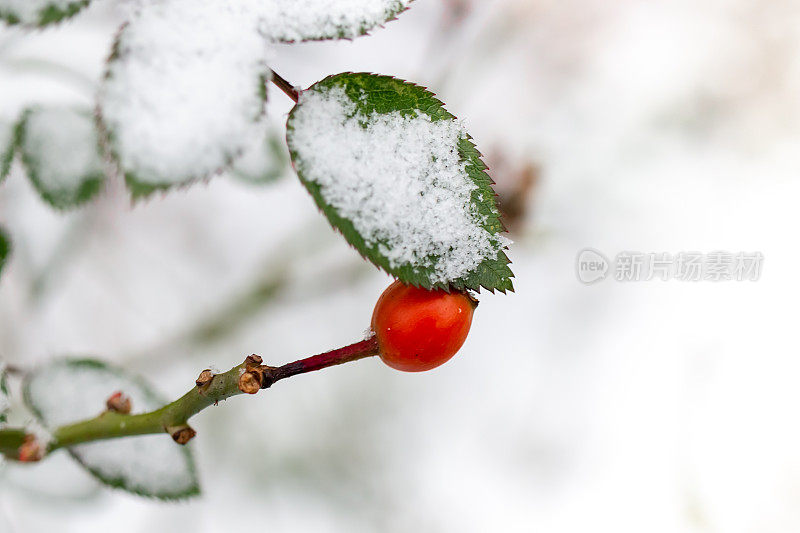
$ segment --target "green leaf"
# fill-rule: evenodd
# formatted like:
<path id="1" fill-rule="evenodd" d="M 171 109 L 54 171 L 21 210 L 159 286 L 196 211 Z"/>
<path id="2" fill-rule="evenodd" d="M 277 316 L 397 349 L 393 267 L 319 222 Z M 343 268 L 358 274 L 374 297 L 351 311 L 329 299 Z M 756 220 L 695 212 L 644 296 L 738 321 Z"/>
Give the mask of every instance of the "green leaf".
<path id="1" fill-rule="evenodd" d="M 274 183 L 287 174 L 289 169 L 289 158 L 283 134 L 276 129 L 277 128 L 265 128 L 264 135 L 256 139 L 255 143 L 245 151 L 243 155 L 235 161 L 231 169 L 231 176 L 243 182 L 254 185 L 264 185 Z"/>
<path id="2" fill-rule="evenodd" d="M 327 0 L 279 0 L 265 5 L 266 9 L 262 14 L 259 27 L 263 34 L 269 39 L 282 42 L 291 42 L 315 40 L 344 39 L 352 39 L 365 34 L 387 22 L 395 19 L 398 14 L 407 9 L 412 0 L 362 0 L 360 6 L 351 2 L 331 2 Z"/>
<path id="3" fill-rule="evenodd" d="M 6 178 L 10 171 L 15 151 L 15 130 L 16 126 L 13 122 L 0 119 L 0 184 Z"/>
<path id="4" fill-rule="evenodd" d="M 116 391 L 121 391 L 132 399 L 133 413 L 157 409 L 166 403 L 147 383 L 121 369 L 93 359 L 64 359 L 54 361 L 31 373 L 23 384 L 23 394 L 25 402 L 42 424 L 51 431 L 60 426 L 96 416 L 105 409 L 105 400 Z M 68 448 L 69 453 L 94 476 L 104 484 L 143 496 L 170 500 L 187 498 L 200 493 L 193 460 L 189 447 L 176 445 L 166 433 L 162 435 L 145 435 L 85 443 Z"/>
<path id="5" fill-rule="evenodd" d="M 26 26 L 41 27 L 62 21 L 75 15 L 90 4 L 90 0 L 0 0 L 0 20 L 4 20 L 9 25 L 21 24 Z"/>
<path id="6" fill-rule="evenodd" d="M 34 186 L 44 200 L 57 209 L 64 209 L 76 207 L 88 201 L 98 194 L 105 180 L 105 176 L 94 121 L 90 111 L 65 107 L 42 108 L 36 107 L 25 112 L 17 130 L 17 142 L 23 164 Z"/>
<path id="7" fill-rule="evenodd" d="M 1 274 L 8 259 L 11 253 L 12 249 L 11 239 L 2 227 L 0 227 L 0 274 Z"/>
<path id="8" fill-rule="evenodd" d="M 120 31 L 108 62 L 99 101 L 99 112 L 105 144 L 123 172 L 129 189 L 135 198 L 148 196 L 154 192 L 191 184 L 211 177 L 228 168 L 260 132 L 266 99 L 265 80 L 267 48 L 264 38 L 256 32 L 254 17 L 246 17 L 238 10 L 219 9 L 218 3 L 205 1 L 197 4 L 186 2 L 167 2 L 143 10 Z"/>
<path id="9" fill-rule="evenodd" d="M 479 152 L 456 118 L 425 88 L 394 78 L 364 73 L 342 73 L 325 78 L 305 91 L 287 119 L 287 140 L 297 174 L 332 225 L 368 260 L 408 284 L 430 288 L 513 291 L 508 258 L 504 251 L 508 242 L 501 234 L 506 230 L 500 221 L 491 180 Z"/>

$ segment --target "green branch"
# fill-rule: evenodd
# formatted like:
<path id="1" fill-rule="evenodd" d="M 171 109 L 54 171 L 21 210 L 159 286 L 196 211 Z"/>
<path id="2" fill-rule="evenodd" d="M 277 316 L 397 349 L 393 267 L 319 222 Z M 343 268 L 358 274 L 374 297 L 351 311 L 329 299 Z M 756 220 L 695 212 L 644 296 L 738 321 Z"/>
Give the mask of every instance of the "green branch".
<path id="1" fill-rule="evenodd" d="M 173 402 L 157 410 L 140 414 L 123 414 L 107 410 L 95 418 L 60 427 L 53 432 L 53 439 L 48 447 L 49 451 L 89 441 L 166 432 L 173 434 L 179 429 L 186 427 L 188 419 L 208 407 L 220 401 L 242 393 L 238 386 L 240 375 L 244 372 L 245 362 L 222 374 L 214 375 L 205 390 L 201 386 L 197 386 Z"/>
<path id="2" fill-rule="evenodd" d="M 13 428 L 9 428 L 0 430 L 0 454 L 16 458 L 18 456 L 19 450 L 25 440 L 27 434 L 23 429 Z"/>
<path id="3" fill-rule="evenodd" d="M 223 373 L 214 375 L 208 369 L 201 373 L 194 388 L 175 401 L 156 410 L 139 414 L 129 414 L 108 410 L 93 418 L 56 428 L 46 449 L 37 454 L 31 454 L 38 459 L 55 450 L 87 442 L 139 435 L 169 433 L 178 444 L 185 444 L 196 434 L 187 424 L 189 419 L 204 409 L 230 397 L 245 393 L 254 394 L 282 379 L 379 354 L 377 342 L 373 336 L 366 340 L 335 350 L 303 359 L 278 367 L 264 366 L 260 357 L 256 355 L 249 356 L 244 362 Z M 25 430 L 18 428 L 0 428 L 0 453 L 11 459 L 20 459 L 21 446 L 33 438 Z"/>

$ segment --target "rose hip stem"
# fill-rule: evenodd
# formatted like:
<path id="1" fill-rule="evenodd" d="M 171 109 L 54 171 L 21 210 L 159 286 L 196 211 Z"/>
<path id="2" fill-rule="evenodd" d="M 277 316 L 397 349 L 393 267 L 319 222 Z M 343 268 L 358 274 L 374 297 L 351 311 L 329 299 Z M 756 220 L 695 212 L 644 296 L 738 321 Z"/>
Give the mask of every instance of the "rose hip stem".
<path id="1" fill-rule="evenodd" d="M 289 363 L 272 369 L 269 374 L 272 383 L 284 378 L 325 368 L 377 355 L 379 353 L 377 340 L 373 334 L 368 339 L 334 350 Z"/>

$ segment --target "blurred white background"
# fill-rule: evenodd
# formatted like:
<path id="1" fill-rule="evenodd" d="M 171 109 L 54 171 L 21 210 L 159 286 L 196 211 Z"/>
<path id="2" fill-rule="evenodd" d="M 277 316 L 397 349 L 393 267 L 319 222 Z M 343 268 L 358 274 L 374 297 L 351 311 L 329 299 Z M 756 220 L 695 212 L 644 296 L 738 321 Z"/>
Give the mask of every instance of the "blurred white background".
<path id="1" fill-rule="evenodd" d="M 510 256 L 516 276 L 514 295 L 483 294 L 470 337 L 458 356 L 435 371 L 418 375 L 399 373 L 373 359 L 288 380 L 254 397 L 237 397 L 192 419 L 204 496 L 185 504 L 164 504 L 101 488 L 62 454 L 34 466 L 6 465 L 0 476 L 0 531 L 12 533 L 263 530 L 273 532 L 439 531 L 800 532 L 800 434 L 795 413 L 800 397 L 796 318 L 800 182 L 800 4 L 790 0 L 623 1 L 591 0 L 416 0 L 409 11 L 371 36 L 351 41 L 279 46 L 273 68 L 292 82 L 305 87 L 333 72 L 362 71 L 390 74 L 429 86 L 465 124 L 486 157 L 503 198 L 518 203 Z M 275 365 L 361 339 L 377 297 L 390 280 L 360 258 L 329 226 L 291 173 L 273 185 L 255 187 L 225 176 L 132 205 L 118 178 L 89 207 L 62 214 L 44 206 L 17 163 L 0 190 L 0 222 L 13 236 L 16 250 L 0 282 L 0 357 L 24 368 L 66 354 L 98 356 L 141 373 L 172 398 L 186 391 L 203 367 L 229 368 L 253 351 Z M 12 116 L 31 103 L 78 102 L 90 105 L 120 16 L 114 0 L 97 0 L 86 13 L 53 29 L 29 32 L 0 27 L 0 114 Z M 760 251 L 766 259 L 758 282 L 661 282 L 580 284 L 575 276 L 575 255 L 587 245 L 605 252 Z M 269 112 L 275 125 L 283 124 L 292 102 L 271 86 Z"/>

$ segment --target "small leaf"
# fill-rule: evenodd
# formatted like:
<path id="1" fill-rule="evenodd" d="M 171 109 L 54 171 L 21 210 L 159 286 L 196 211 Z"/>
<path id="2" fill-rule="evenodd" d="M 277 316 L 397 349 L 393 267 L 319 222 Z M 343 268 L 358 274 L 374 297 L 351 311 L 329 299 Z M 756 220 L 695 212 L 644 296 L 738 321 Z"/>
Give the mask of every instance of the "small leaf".
<path id="1" fill-rule="evenodd" d="M 264 73 L 268 71 L 265 61 L 268 52 L 264 38 L 255 29 L 257 21 L 246 9 L 220 8 L 219 2 L 182 0 L 148 5 L 119 34 L 108 62 L 99 102 L 100 116 L 111 154 L 123 170 L 129 188 L 135 197 L 147 196 L 153 192 L 207 178 L 228 167 L 258 133 L 266 97 Z"/>
<path id="2" fill-rule="evenodd" d="M 0 19 L 11 25 L 18 24 L 41 27 L 62 21 L 73 16 L 89 5 L 90 0 L 0 0 Z"/>
<path id="3" fill-rule="evenodd" d="M 2 227 L 0 227 L 0 276 L 2 273 L 5 265 L 11 253 L 12 249 L 11 239 Z"/>
<path id="4" fill-rule="evenodd" d="M 44 200 L 56 208 L 63 209 L 79 206 L 96 196 L 105 180 L 96 131 L 92 115 L 88 110 L 63 107 L 44 108 L 36 107 L 25 112 L 17 130 L 17 140 L 23 164 L 34 186 Z"/>
<path id="5" fill-rule="evenodd" d="M 231 175 L 241 181 L 249 184 L 260 185 L 274 183 L 286 174 L 289 169 L 289 158 L 283 134 L 274 128 L 265 128 L 264 134 L 255 141 L 233 165 L 231 169 Z"/>
<path id="6" fill-rule="evenodd" d="M 6 178 L 10 171 L 15 151 L 15 130 L 16 126 L 13 122 L 0 119 L 0 184 Z"/>
<path id="7" fill-rule="evenodd" d="M 266 37 L 272 40 L 284 42 L 337 39 L 351 39 L 363 35 L 393 19 L 401 12 L 407 9 L 412 0 L 355 0 L 331 2 L 330 0 L 273 0 L 269 2 L 263 2 L 262 17 L 259 28 Z"/>
<path id="8" fill-rule="evenodd" d="M 64 359 L 54 361 L 32 373 L 23 385 L 23 394 L 26 403 L 47 430 L 53 430 L 59 426 L 94 417 L 104 410 L 106 399 L 118 390 L 131 397 L 134 414 L 159 408 L 166 403 L 141 379 L 100 361 L 89 359 Z M 165 499 L 180 499 L 200 494 L 194 464 L 189 448 L 176 445 L 168 434 L 136 436 L 81 444 L 68 448 L 69 453 L 94 476 L 105 484 L 144 496 Z"/>
<path id="9" fill-rule="evenodd" d="M 363 73 L 345 73 L 328 77 L 305 91 L 287 120 L 287 139 L 292 159 L 299 176 L 326 217 L 364 257 L 406 283 L 427 288 L 513 290 L 508 259 L 504 252 L 509 241 L 505 239 L 489 177 L 480 155 L 461 125 L 430 92 L 419 86 L 389 77 Z"/>

